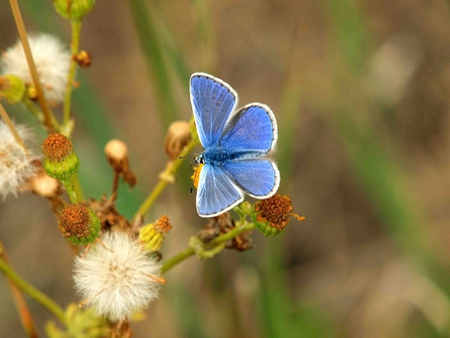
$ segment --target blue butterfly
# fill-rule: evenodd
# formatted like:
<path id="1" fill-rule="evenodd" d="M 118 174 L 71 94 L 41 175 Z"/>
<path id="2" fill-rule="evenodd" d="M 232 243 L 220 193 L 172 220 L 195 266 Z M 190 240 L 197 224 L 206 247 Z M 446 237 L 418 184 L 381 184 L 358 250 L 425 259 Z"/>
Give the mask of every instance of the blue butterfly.
<path id="1" fill-rule="evenodd" d="M 214 217 L 229 210 L 244 200 L 244 193 L 259 199 L 267 198 L 275 194 L 279 186 L 280 176 L 278 168 L 272 160 L 263 157 L 274 149 L 277 141 L 277 123 L 274 115 L 269 107 L 260 103 L 249 104 L 239 110 L 235 111 L 238 100 L 238 95 L 232 87 L 223 81 L 205 73 L 194 73 L 190 80 L 190 96 L 199 138 L 204 150 L 196 159 L 196 163 L 203 164 L 200 173 L 196 201 L 198 214 L 202 217 Z"/>

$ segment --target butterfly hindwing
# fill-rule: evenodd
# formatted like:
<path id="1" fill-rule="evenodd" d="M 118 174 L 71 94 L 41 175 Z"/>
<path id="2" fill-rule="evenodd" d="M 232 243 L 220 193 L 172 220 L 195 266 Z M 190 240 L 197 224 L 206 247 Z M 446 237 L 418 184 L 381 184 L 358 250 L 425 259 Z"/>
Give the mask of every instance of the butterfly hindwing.
<path id="1" fill-rule="evenodd" d="M 204 148 L 217 145 L 219 139 L 222 134 L 226 123 L 230 115 L 234 110 L 238 101 L 237 93 L 227 84 L 221 80 L 205 73 L 195 73 L 191 76 L 190 85 L 190 91 L 191 101 L 198 133 L 200 140 Z"/>
<path id="2" fill-rule="evenodd" d="M 279 171 L 275 163 L 267 159 L 250 159 L 248 160 L 227 161 L 222 167 L 225 173 L 242 191 L 251 196 L 257 198 L 267 198 L 273 195 L 277 191 L 280 181 L 280 176 Z"/>
<path id="3" fill-rule="evenodd" d="M 205 217 L 214 217 L 228 210 L 243 201 L 243 193 L 239 191 L 220 168 L 205 164 L 201 169 L 197 193 L 197 210 L 200 216 Z"/>
<path id="4" fill-rule="evenodd" d="M 245 158 L 245 152 L 255 153 L 262 155 L 267 153 L 274 148 L 277 140 L 277 124 L 274 115 L 269 107 L 260 103 L 253 103 L 244 107 L 234 114 L 226 126 L 219 143 L 221 147 L 243 153 Z"/>

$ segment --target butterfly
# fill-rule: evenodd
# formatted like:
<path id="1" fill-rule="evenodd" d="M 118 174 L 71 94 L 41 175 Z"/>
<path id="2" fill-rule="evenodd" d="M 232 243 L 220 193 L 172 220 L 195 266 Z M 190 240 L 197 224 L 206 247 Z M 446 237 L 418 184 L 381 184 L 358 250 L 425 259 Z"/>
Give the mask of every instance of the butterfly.
<path id="1" fill-rule="evenodd" d="M 280 174 L 276 164 L 265 156 L 275 148 L 278 136 L 277 123 L 274 114 L 268 106 L 260 103 L 251 103 L 236 111 L 238 96 L 235 90 L 227 83 L 211 75 L 204 73 L 194 73 L 190 79 L 190 97 L 199 138 L 204 150 L 195 160 L 199 165 L 200 173 L 198 179 L 196 202 L 198 214 L 202 217 L 214 217 L 227 211 L 243 201 L 246 194 L 258 199 L 268 198 L 277 192 L 280 182 Z"/>

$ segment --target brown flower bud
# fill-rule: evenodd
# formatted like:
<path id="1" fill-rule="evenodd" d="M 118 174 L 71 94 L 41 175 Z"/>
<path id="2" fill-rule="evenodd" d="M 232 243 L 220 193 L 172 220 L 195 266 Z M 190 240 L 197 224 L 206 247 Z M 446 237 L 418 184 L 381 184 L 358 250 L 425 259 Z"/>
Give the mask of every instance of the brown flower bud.
<path id="1" fill-rule="evenodd" d="M 73 204 L 75 205 L 70 205 L 62 210 L 58 226 L 64 237 L 72 243 L 78 245 L 86 245 L 95 241 L 100 232 L 100 221 L 97 215 L 91 210 L 81 204 Z"/>
<path id="2" fill-rule="evenodd" d="M 126 144 L 122 141 L 117 139 L 113 139 L 108 142 L 105 147 L 104 150 L 107 157 L 108 161 L 116 173 L 122 176 L 125 182 L 127 182 L 131 187 L 135 185 L 137 180 L 133 172 L 130 170 L 129 165 L 128 150 Z"/>
<path id="3" fill-rule="evenodd" d="M 83 50 L 78 53 L 78 54 L 73 56 L 73 57 L 77 63 L 81 68 L 86 68 L 90 66 L 92 62 L 92 57 L 89 53 L 84 50 Z"/>
<path id="4" fill-rule="evenodd" d="M 176 160 L 183 148 L 191 141 L 191 137 L 190 126 L 188 122 L 184 121 L 175 121 L 169 126 L 165 141 L 165 151 L 170 161 Z"/>

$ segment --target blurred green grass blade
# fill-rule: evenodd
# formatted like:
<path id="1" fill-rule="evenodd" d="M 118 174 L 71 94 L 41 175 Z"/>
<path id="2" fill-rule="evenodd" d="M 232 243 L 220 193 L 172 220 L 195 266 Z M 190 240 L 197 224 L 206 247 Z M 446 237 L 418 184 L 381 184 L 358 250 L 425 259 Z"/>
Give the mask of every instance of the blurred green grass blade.
<path id="1" fill-rule="evenodd" d="M 160 7 L 158 2 L 158 4 L 151 8 L 155 13 L 155 22 L 158 29 L 158 33 L 160 37 L 162 48 L 166 57 L 168 61 L 173 67 L 173 71 L 176 76 L 180 82 L 186 90 L 186 94 L 188 94 L 188 82 L 192 72 L 187 65 L 186 60 L 181 49 L 175 40 L 173 35 L 168 24 L 163 15 Z"/>
<path id="2" fill-rule="evenodd" d="M 325 0 L 324 3 L 326 7 L 330 10 L 333 24 L 334 32 L 336 36 L 336 42 L 339 46 L 339 52 L 342 54 L 354 71 L 361 71 L 365 63 L 367 53 L 368 41 L 368 34 L 366 28 L 363 23 L 364 21 L 357 6 L 362 4 L 362 2 L 347 0 Z"/>
<path id="3" fill-rule="evenodd" d="M 178 115 L 169 74 L 165 64 L 160 40 L 152 14 L 146 1 L 142 0 L 130 0 L 128 1 L 136 28 L 136 31 L 144 53 L 148 70 L 155 86 L 156 98 L 158 106 L 158 113 L 163 124 L 164 129 L 167 129 L 170 123 L 178 119 Z"/>
<path id="4" fill-rule="evenodd" d="M 261 303 L 260 314 L 262 320 L 263 330 L 267 337 L 298 337 L 297 329 L 290 321 L 293 311 L 293 303 L 288 291 L 286 276 L 281 270 L 284 262 L 282 254 L 283 250 L 283 238 L 281 236 L 276 238 L 265 238 L 267 240 L 264 257 L 264 270 L 262 278 L 262 282 L 260 298 Z"/>

